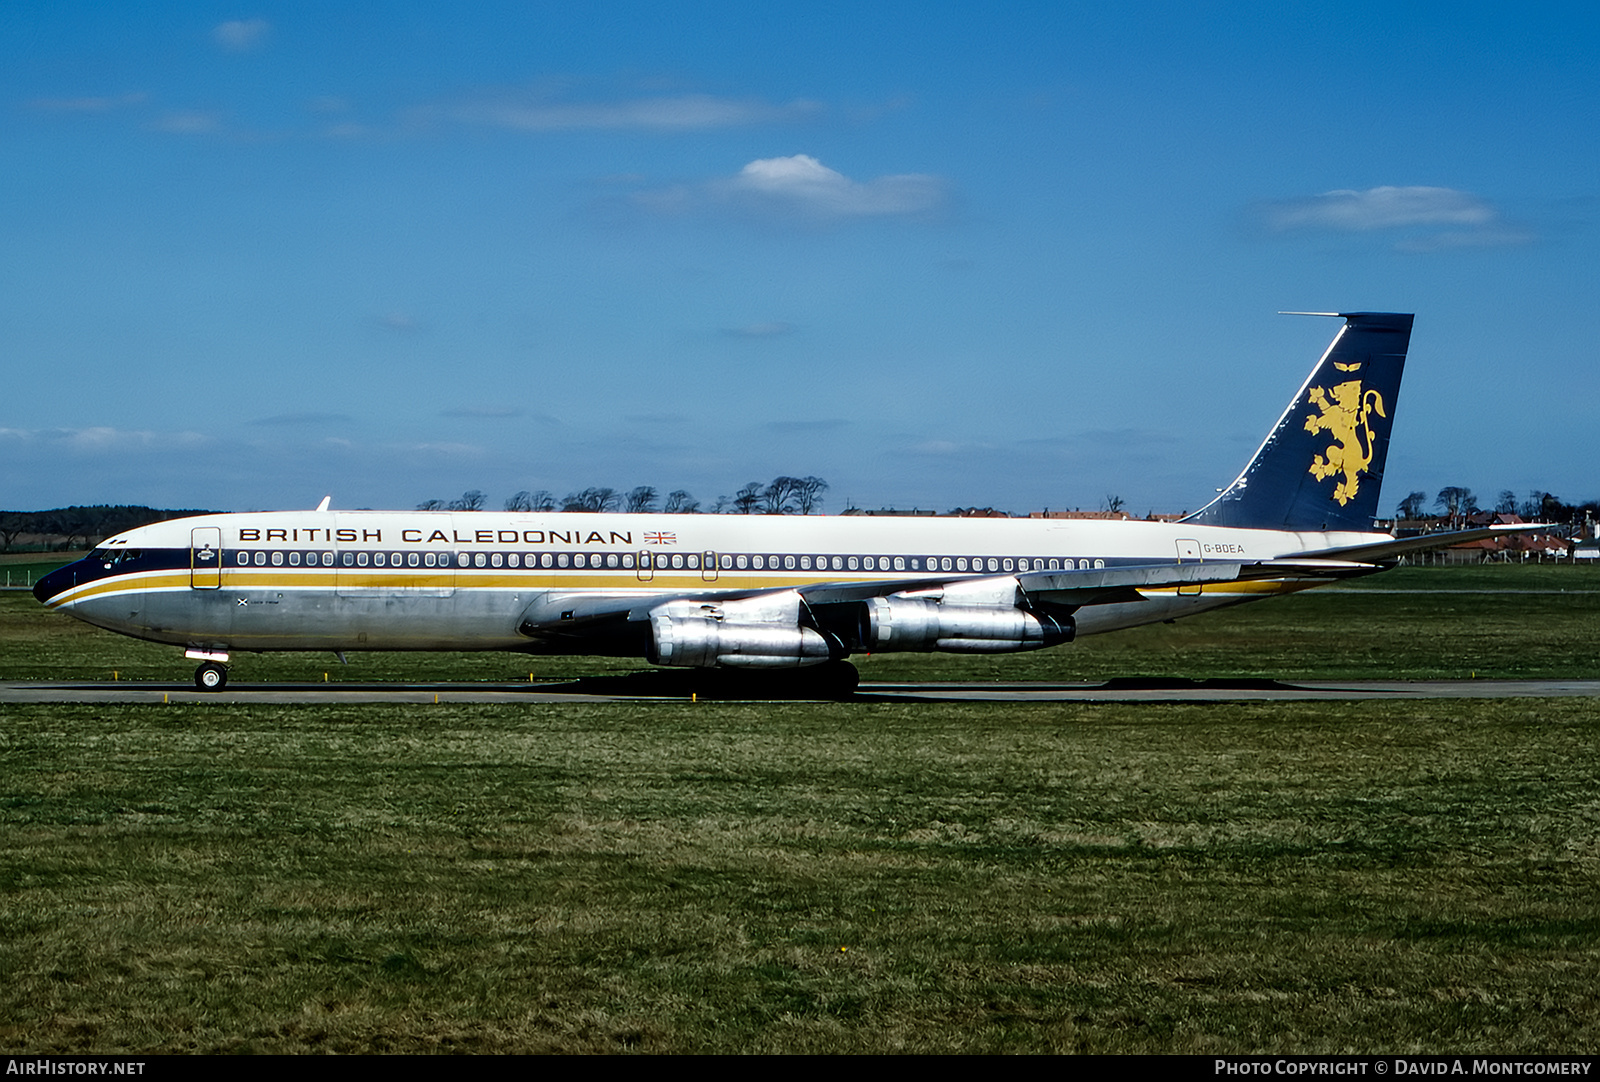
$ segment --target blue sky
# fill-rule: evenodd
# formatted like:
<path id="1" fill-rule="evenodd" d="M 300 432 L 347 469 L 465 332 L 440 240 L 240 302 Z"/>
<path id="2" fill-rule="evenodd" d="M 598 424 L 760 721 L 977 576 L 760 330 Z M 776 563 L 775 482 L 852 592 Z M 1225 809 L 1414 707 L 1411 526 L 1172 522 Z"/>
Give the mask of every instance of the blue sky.
<path id="1" fill-rule="evenodd" d="M 494 507 L 518 489 L 686 488 L 705 503 L 781 473 L 827 478 L 827 506 L 1094 508 L 1115 493 L 1134 511 L 1195 509 L 1238 472 L 1338 324 L 1276 315 L 1277 310 L 1413 310 L 1418 316 L 1384 489 L 1386 510 L 1412 489 L 1549 490 L 1571 501 L 1600 495 L 1589 451 L 1600 417 L 1597 215 L 1600 210 L 1600 19 L 1587 4 L 1052 4 L 140 4 L 7 2 L 0 20 L 0 507 L 102 502 L 221 508 L 401 507 L 484 489 Z"/>

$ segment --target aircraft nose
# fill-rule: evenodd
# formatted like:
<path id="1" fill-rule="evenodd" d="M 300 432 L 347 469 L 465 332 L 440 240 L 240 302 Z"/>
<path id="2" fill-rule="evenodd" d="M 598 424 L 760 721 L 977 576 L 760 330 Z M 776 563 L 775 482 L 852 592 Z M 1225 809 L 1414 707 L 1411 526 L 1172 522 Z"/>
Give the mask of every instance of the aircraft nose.
<path id="1" fill-rule="evenodd" d="M 51 599 L 64 590 L 76 584 L 75 564 L 60 568 L 45 575 L 35 582 L 32 591 L 35 597 L 42 603 L 48 604 Z"/>

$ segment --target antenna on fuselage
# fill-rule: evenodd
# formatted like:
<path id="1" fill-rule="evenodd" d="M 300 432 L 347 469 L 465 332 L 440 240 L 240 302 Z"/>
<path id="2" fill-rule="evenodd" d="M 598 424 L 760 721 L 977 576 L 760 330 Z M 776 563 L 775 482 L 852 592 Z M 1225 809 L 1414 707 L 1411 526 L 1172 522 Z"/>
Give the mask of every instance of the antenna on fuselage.
<path id="1" fill-rule="evenodd" d="M 331 494 L 329 495 L 325 495 L 315 509 L 318 512 L 325 512 L 329 510 L 331 499 Z"/>

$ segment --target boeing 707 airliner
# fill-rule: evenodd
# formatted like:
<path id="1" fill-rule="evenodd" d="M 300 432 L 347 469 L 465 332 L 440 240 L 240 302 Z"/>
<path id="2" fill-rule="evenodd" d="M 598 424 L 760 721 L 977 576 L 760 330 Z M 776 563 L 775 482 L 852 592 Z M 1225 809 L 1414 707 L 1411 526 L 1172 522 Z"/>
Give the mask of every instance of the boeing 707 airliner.
<path id="1" fill-rule="evenodd" d="M 1178 522 L 558 513 L 351 512 L 327 510 L 223 514 L 157 523 L 111 537 L 84 559 L 44 576 L 33 590 L 41 602 L 102 628 L 186 649 L 200 689 L 221 690 L 232 654 L 251 651 L 472 650 L 641 657 L 657 665 L 750 670 L 810 670 L 853 688 L 852 654 L 891 651 L 1016 652 L 1052 646 L 1088 635 L 1167 620 L 1381 570 L 1403 555 L 1489 535 L 1488 529 L 1399 540 L 1373 527 L 1413 316 L 1365 312 L 1342 314 L 1343 327 L 1241 474 L 1204 508 Z"/>

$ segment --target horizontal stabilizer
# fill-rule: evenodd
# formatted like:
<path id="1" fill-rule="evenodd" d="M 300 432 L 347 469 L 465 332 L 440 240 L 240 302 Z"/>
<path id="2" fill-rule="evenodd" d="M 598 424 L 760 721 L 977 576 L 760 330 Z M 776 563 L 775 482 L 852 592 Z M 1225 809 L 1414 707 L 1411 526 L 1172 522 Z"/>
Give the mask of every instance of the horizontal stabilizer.
<path id="1" fill-rule="evenodd" d="M 1443 549 L 1466 543 L 1512 534 L 1549 531 L 1549 524 L 1513 524 L 1486 527 L 1469 530 L 1430 534 L 1363 545 L 1341 547 L 1293 554 L 1296 559 L 1336 558 L 1341 560 L 1388 561 L 1410 554 Z"/>

